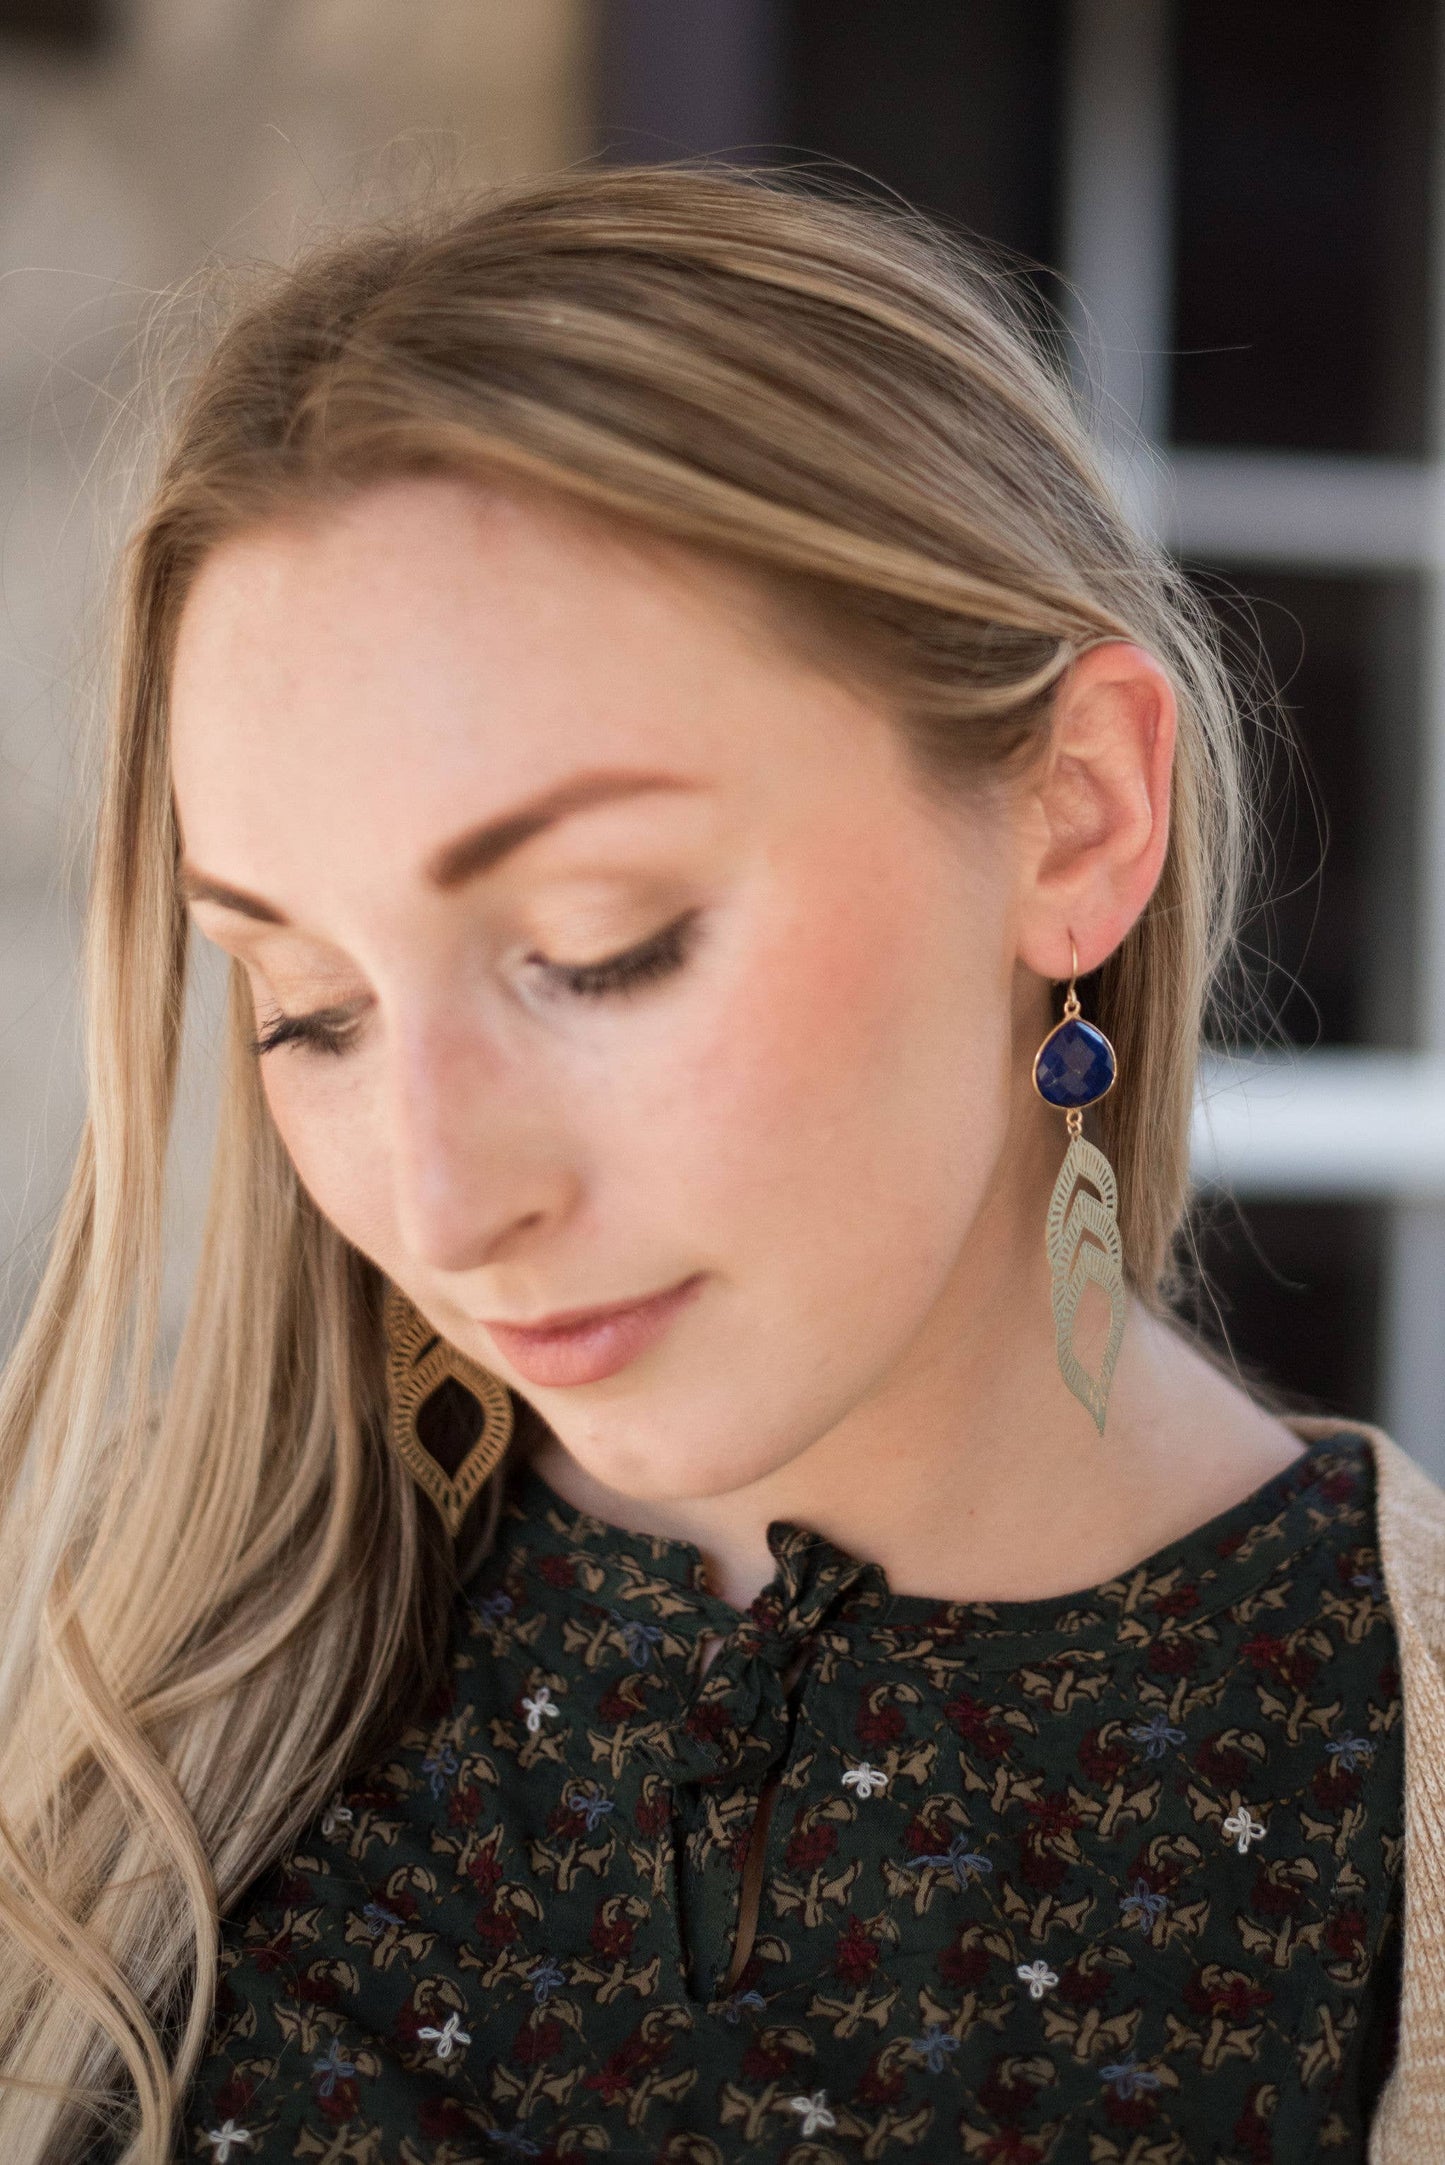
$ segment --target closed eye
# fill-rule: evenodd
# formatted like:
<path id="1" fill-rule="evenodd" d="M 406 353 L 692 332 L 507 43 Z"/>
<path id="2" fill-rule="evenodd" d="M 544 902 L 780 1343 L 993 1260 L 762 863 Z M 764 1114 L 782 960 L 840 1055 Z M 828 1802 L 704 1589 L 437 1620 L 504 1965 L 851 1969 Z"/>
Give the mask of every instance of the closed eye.
<path id="1" fill-rule="evenodd" d="M 686 961 L 700 911 L 692 908 L 643 943 L 594 963 L 573 965 L 553 962 L 537 953 L 526 957 L 550 985 L 573 997 L 593 999 L 627 994 L 678 971 Z M 288 1045 L 337 1056 L 348 1050 L 362 1019 L 354 1004 L 292 1015 L 277 1012 L 265 1020 L 253 1042 L 259 1056 Z"/>
<path id="2" fill-rule="evenodd" d="M 673 973 L 685 963 L 700 912 L 694 907 L 647 940 L 627 950 L 594 963 L 578 965 L 556 963 L 534 954 L 526 959 L 543 973 L 548 983 L 578 998 L 596 998 L 625 993 Z"/>
<path id="3" fill-rule="evenodd" d="M 253 1042 L 255 1053 L 263 1055 L 285 1045 L 298 1045 L 314 1051 L 339 1054 L 346 1050 L 359 1025 L 360 1016 L 354 1006 L 318 1010 L 295 1016 L 277 1013 L 266 1019 Z"/>

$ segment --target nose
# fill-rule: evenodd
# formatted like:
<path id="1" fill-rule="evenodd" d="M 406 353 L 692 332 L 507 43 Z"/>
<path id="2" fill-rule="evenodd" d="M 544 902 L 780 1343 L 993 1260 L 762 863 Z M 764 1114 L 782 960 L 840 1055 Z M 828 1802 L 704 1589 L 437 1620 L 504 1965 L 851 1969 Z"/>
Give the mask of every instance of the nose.
<path id="1" fill-rule="evenodd" d="M 521 1237 L 562 1220 L 575 1205 L 580 1186 L 573 1158 L 536 1077 L 489 1037 L 476 1020 L 438 1014 L 408 1019 L 396 1034 L 390 1094 L 390 1139 L 397 1229 L 410 1257 L 434 1269 L 457 1274 L 503 1258 Z"/>

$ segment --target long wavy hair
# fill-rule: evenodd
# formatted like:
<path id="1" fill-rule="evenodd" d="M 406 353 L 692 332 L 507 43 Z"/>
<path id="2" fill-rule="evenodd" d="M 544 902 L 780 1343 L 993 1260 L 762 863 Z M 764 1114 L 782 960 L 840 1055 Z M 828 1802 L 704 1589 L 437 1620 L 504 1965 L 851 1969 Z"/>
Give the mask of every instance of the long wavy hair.
<path id="1" fill-rule="evenodd" d="M 183 1019 L 187 938 L 168 765 L 167 682 L 179 616 L 199 564 L 223 538 L 301 505 L 326 504 L 387 476 L 433 471 L 543 489 L 746 568 L 880 688 L 931 787 L 961 788 L 1044 745 L 1056 682 L 1085 646 L 1125 638 L 1153 652 L 1172 678 L 1181 716 L 1167 864 L 1147 909 L 1099 976 L 1097 1006 L 1129 1082 L 1100 1107 L 1102 1141 L 1117 1168 L 1129 1282 L 1156 1311 L 1167 1305 L 1186 1205 L 1190 1109 L 1203 1015 L 1231 936 L 1246 849 L 1238 722 L 1211 637 L 1178 574 L 1124 517 L 1011 276 L 910 214 L 770 175 L 675 167 L 589 170 L 421 208 L 332 238 L 244 287 L 175 401 L 150 498 L 122 558 L 116 667 L 87 935 L 89 1117 L 46 1272 L 0 1392 L 0 2153 L 9 2165 L 71 2159 L 99 2133 L 132 2165 L 162 2165 L 211 2014 L 221 1914 L 417 1701 L 442 1638 L 451 1563 L 435 1525 L 384 1444 L 378 1277 L 309 1204 L 273 1131 L 258 1083 L 247 992 L 236 982 L 206 1235 L 178 1353 L 157 1388 L 164 1175 Z"/>

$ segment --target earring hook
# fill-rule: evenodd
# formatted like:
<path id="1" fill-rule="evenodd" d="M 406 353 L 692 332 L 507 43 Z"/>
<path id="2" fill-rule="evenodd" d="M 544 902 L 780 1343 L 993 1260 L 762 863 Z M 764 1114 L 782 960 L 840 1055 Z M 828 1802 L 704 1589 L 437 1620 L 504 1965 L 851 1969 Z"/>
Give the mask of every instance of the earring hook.
<path id="1" fill-rule="evenodd" d="M 1070 932 L 1071 964 L 1071 971 L 1069 984 L 1064 1003 L 1063 1013 L 1066 1019 L 1072 1019 L 1078 1016 L 1081 1011 L 1076 989 L 1076 983 L 1078 970 L 1076 945 Z"/>

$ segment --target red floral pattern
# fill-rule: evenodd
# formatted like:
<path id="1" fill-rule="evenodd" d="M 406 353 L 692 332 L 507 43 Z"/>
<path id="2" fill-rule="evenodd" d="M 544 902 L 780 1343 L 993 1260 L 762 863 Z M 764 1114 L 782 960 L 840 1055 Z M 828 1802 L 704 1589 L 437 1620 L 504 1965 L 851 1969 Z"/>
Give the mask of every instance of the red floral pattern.
<path id="1" fill-rule="evenodd" d="M 426 2165 L 599 2156 L 633 2165 L 958 2157 L 1018 2165 L 1289 2165 L 1308 2156 L 1359 2158 L 1391 2047 L 1402 1821 L 1401 1713 L 1394 1637 L 1379 1575 L 1368 1448 L 1343 1430 L 1225 1516 L 1105 1586 L 1062 1600 L 992 1607 L 894 1598 L 880 1574 L 800 1529 L 772 1528 L 776 1581 L 742 1618 L 712 1598 L 690 1546 L 624 1535 L 566 1508 L 530 1473 L 516 1477 L 496 1549 L 458 1601 L 447 1688 L 389 1754 L 365 1769 L 229 1920 L 211 2044 L 186 2108 L 185 2156 L 212 2159 L 228 2125 L 231 2160 Z M 738 1945 L 741 1887 L 760 1861 L 756 1932 Z M 705 1636 L 724 1641 L 704 1673 Z"/>

